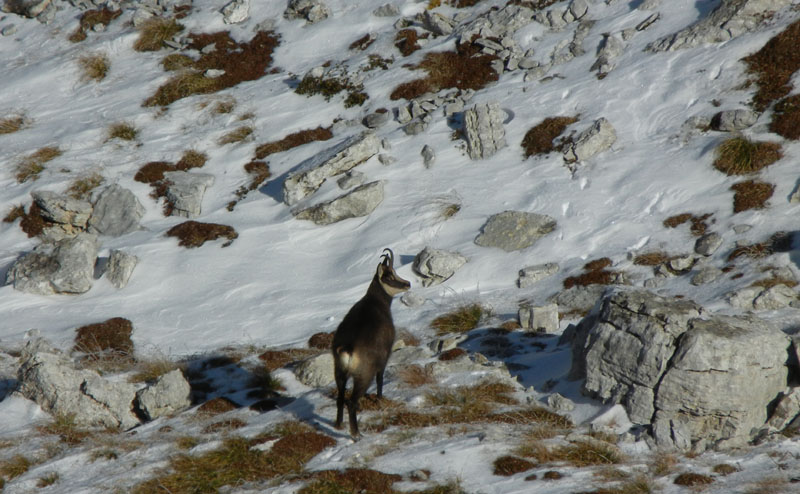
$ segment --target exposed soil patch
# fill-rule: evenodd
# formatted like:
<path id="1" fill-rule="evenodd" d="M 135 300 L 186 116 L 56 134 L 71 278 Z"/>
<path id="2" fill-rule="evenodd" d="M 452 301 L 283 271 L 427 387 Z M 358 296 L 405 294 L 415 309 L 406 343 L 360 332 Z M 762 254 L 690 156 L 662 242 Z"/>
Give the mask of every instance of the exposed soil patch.
<path id="1" fill-rule="evenodd" d="M 227 242 L 223 243 L 222 247 L 227 247 L 238 237 L 238 233 L 230 226 L 212 223 L 204 223 L 190 220 L 175 226 L 166 232 L 167 236 L 177 237 L 179 240 L 179 245 L 189 248 L 200 247 L 207 241 L 215 240 L 219 238 L 228 238 Z"/>

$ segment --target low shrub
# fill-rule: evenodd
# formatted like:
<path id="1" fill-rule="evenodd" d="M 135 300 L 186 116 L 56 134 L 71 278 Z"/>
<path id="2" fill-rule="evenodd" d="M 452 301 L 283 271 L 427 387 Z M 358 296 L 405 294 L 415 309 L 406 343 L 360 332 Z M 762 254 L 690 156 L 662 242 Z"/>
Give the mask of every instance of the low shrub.
<path id="1" fill-rule="evenodd" d="M 207 401 L 198 407 L 197 412 L 208 415 L 217 415 L 231 411 L 239 408 L 241 406 L 226 397 L 218 397 Z"/>
<path id="2" fill-rule="evenodd" d="M 259 359 L 265 364 L 266 369 L 270 371 L 278 369 L 290 364 L 321 353 L 317 350 L 305 349 L 286 349 L 284 350 L 268 350 L 259 355 Z"/>
<path id="3" fill-rule="evenodd" d="M 665 263 L 669 261 L 672 257 L 665 253 L 661 251 L 654 251 L 636 255 L 633 260 L 634 265 L 649 266 L 657 266 Z"/>
<path id="4" fill-rule="evenodd" d="M 734 191 L 733 206 L 733 212 L 737 213 L 753 209 L 763 209 L 767 207 L 767 201 L 772 197 L 775 187 L 773 184 L 749 180 L 747 181 L 738 183 L 731 186 L 730 189 Z"/>
<path id="5" fill-rule="evenodd" d="M 221 245 L 226 248 L 238 237 L 238 233 L 231 226 L 212 223 L 204 223 L 190 220 L 177 225 L 168 230 L 166 236 L 177 237 L 179 240 L 179 245 L 188 248 L 194 248 L 202 246 L 205 242 L 215 240 L 219 238 L 226 238 L 229 240 Z"/>
<path id="6" fill-rule="evenodd" d="M 769 130 L 787 139 L 794 140 L 800 139 L 800 94 L 796 94 L 785 98 L 779 101 L 774 107 L 774 111 L 770 125 Z"/>
<path id="7" fill-rule="evenodd" d="M 753 105 L 756 110 L 763 111 L 773 102 L 789 94 L 792 89 L 791 79 L 794 73 L 800 70 L 800 51 L 796 49 L 800 41 L 800 21 L 795 21 L 784 30 L 773 37 L 758 51 L 742 59 L 747 66 L 748 72 L 754 76 L 758 89 L 753 98 Z"/>
<path id="8" fill-rule="evenodd" d="M 466 332 L 476 328 L 483 316 L 487 311 L 484 307 L 476 303 L 472 303 L 459 307 L 451 312 L 435 318 L 430 324 L 433 329 L 435 329 L 437 334 L 441 335 L 454 332 Z"/>
<path id="9" fill-rule="evenodd" d="M 532 156 L 543 154 L 547 154 L 554 151 L 562 151 L 568 143 L 568 139 L 563 139 L 558 142 L 554 142 L 566 129 L 570 125 L 578 121 L 578 116 L 573 117 L 550 117 L 546 118 L 539 124 L 533 127 L 527 131 L 521 144 L 523 148 L 525 158 Z"/>
<path id="10" fill-rule="evenodd" d="M 727 175 L 742 175 L 754 173 L 772 164 L 782 157 L 781 144 L 774 142 L 755 142 L 743 137 L 734 137 L 726 140 L 717 147 L 715 160 L 713 166 Z"/>

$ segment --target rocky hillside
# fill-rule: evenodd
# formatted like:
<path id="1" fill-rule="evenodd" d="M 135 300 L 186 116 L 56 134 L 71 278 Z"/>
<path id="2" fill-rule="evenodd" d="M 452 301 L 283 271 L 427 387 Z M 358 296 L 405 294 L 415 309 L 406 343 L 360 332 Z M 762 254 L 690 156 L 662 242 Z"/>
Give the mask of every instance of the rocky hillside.
<path id="1" fill-rule="evenodd" d="M 123 1 L 5 0 L 0 18 L 3 100 L 0 106 L 0 281 L 0 489 L 4 492 L 493 492 L 614 493 L 683 492 L 792 492 L 800 478 L 800 390 L 797 211 L 800 110 L 794 75 L 800 67 L 800 9 L 790 0 L 659 1 L 343 0 Z M 384 399 L 362 399 L 362 441 L 336 430 L 330 337 L 348 308 L 363 295 L 385 246 L 395 250 L 398 271 L 413 287 L 392 305 L 398 337 L 390 362 Z"/>

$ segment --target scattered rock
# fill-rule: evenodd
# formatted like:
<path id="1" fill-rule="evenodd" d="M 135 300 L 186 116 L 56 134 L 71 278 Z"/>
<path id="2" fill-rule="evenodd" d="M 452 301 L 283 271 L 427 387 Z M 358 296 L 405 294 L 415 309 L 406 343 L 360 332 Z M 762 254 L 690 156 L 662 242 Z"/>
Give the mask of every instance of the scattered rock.
<path id="1" fill-rule="evenodd" d="M 591 285 L 585 286 L 579 285 L 575 285 L 552 296 L 549 301 L 557 303 L 563 312 L 568 313 L 573 313 L 584 314 L 590 311 L 603 294 L 607 287 L 604 285 Z"/>
<path id="2" fill-rule="evenodd" d="M 166 198 L 170 206 L 170 215 L 191 218 L 198 217 L 201 213 L 202 200 L 204 196 L 206 189 L 214 183 L 215 179 L 214 175 L 210 174 L 181 171 L 172 171 L 168 172 L 164 172 L 164 182 L 167 187 L 166 194 Z"/>
<path id="3" fill-rule="evenodd" d="M 335 199 L 308 208 L 295 213 L 296 219 L 305 219 L 313 221 L 316 225 L 327 225 L 350 218 L 368 216 L 382 201 L 384 196 L 383 187 L 384 181 L 375 181 L 358 187 L 347 193 Z"/>
<path id="4" fill-rule="evenodd" d="M 92 286 L 94 267 L 98 249 L 96 236 L 82 232 L 75 237 L 63 239 L 53 243 L 40 244 L 29 253 L 24 255 L 14 262 L 6 276 L 6 284 L 12 284 L 16 290 L 41 295 L 49 295 L 59 293 L 79 294 L 88 291 Z"/>
<path id="5" fill-rule="evenodd" d="M 727 41 L 755 29 L 770 17 L 768 13 L 773 12 L 789 4 L 791 0 L 723 0 L 711 13 L 694 24 L 672 35 L 667 36 L 648 45 L 647 49 L 654 52 L 669 51 L 693 47 L 706 43 L 714 43 Z"/>
<path id="6" fill-rule="evenodd" d="M 414 118 L 405 125 L 403 127 L 403 131 L 408 135 L 417 135 L 422 133 L 426 131 L 428 127 L 428 123 L 425 119 L 421 118 Z"/>
<path id="7" fill-rule="evenodd" d="M 149 421 L 159 417 L 172 415 L 191 405 L 190 395 L 191 389 L 190 385 L 178 368 L 161 376 L 151 385 L 137 392 L 136 395 L 138 408 Z"/>
<path id="8" fill-rule="evenodd" d="M 310 25 L 328 18 L 331 14 L 330 9 L 321 0 L 290 0 L 287 8 L 284 12 L 284 18 L 292 20 L 301 18 L 306 20 Z"/>
<path id="9" fill-rule="evenodd" d="M 347 190 L 359 186 L 363 184 L 366 178 L 365 174 L 355 170 L 350 170 L 344 173 L 337 181 L 338 187 L 343 190 Z"/>
<path id="10" fill-rule="evenodd" d="M 299 364 L 295 370 L 295 374 L 299 381 L 307 386 L 320 388 L 328 386 L 334 382 L 334 363 L 333 356 L 330 352 L 326 352 L 317 356 L 308 359 Z"/>
<path id="11" fill-rule="evenodd" d="M 596 70 L 599 77 L 603 77 L 613 70 L 615 66 L 615 59 L 623 53 L 625 47 L 623 42 L 615 36 L 609 33 L 605 33 L 597 54 L 597 59 L 590 70 Z"/>
<path id="12" fill-rule="evenodd" d="M 377 128 L 382 126 L 386 124 L 390 119 L 390 114 L 387 112 L 375 112 L 369 114 L 365 116 L 362 122 L 365 126 L 371 129 Z"/>
<path id="13" fill-rule="evenodd" d="M 464 129 L 468 152 L 471 160 L 487 158 L 493 155 L 500 149 L 506 145 L 505 132 L 503 125 L 506 115 L 501 109 L 498 102 L 479 104 L 464 112 Z"/>
<path id="14" fill-rule="evenodd" d="M 68 196 L 48 191 L 35 191 L 31 194 L 35 203 L 40 210 L 40 215 L 46 220 L 55 224 L 47 229 L 45 235 L 49 238 L 58 240 L 67 236 L 74 236 L 85 229 L 93 210 L 92 206 L 89 202 L 75 199 Z"/>
<path id="15" fill-rule="evenodd" d="M 516 211 L 506 211 L 491 216 L 483 227 L 481 232 L 475 239 L 475 244 L 486 247 L 497 247 L 509 252 L 523 249 L 532 245 L 540 238 L 554 230 L 556 226 L 556 220 L 546 215 Z"/>
<path id="16" fill-rule="evenodd" d="M 710 124 L 712 129 L 719 131 L 733 132 L 743 130 L 750 127 L 755 124 L 758 118 L 758 114 L 752 110 L 746 109 L 738 109 L 736 110 L 727 110 L 719 112 L 712 117 Z"/>
<path id="17" fill-rule="evenodd" d="M 558 393 L 553 393 L 547 397 L 547 402 L 548 406 L 557 412 L 568 412 L 573 410 L 575 406 L 574 402 L 563 396 Z"/>
<path id="18" fill-rule="evenodd" d="M 223 21 L 227 24 L 237 24 L 243 22 L 249 18 L 250 0 L 233 0 L 220 10 L 223 15 Z"/>
<path id="19" fill-rule="evenodd" d="M 287 205 L 292 206 L 316 191 L 327 179 L 347 171 L 366 161 L 380 151 L 380 140 L 373 134 L 368 132 L 347 139 L 336 145 L 321 152 L 300 164 L 297 171 L 287 177 L 283 185 L 283 200 Z"/>
<path id="20" fill-rule="evenodd" d="M 129 254 L 117 249 L 111 251 L 106 271 L 106 278 L 118 289 L 124 288 L 127 284 L 139 260 L 135 255 Z"/>
<path id="21" fill-rule="evenodd" d="M 451 19 L 430 10 L 425 10 L 421 15 L 422 27 L 437 36 L 445 36 L 449 35 L 453 32 L 456 25 L 457 24 L 455 20 Z"/>
<path id="22" fill-rule="evenodd" d="M 708 266 L 702 268 L 691 278 L 690 283 L 695 286 L 698 286 L 710 283 L 719 278 L 723 273 L 720 269 L 712 266 Z"/>
<path id="23" fill-rule="evenodd" d="M 758 310 L 775 310 L 784 308 L 789 306 L 798 299 L 798 295 L 796 291 L 784 284 L 778 284 L 761 292 L 752 302 L 753 309 Z"/>
<path id="24" fill-rule="evenodd" d="M 416 274 L 423 278 L 422 283 L 425 287 L 441 283 L 453 276 L 457 270 L 467 262 L 466 258 L 458 253 L 426 247 L 414 257 L 412 268 Z"/>
<path id="25" fill-rule="evenodd" d="M 697 254 L 705 256 L 711 256 L 718 250 L 724 240 L 719 233 L 712 232 L 702 236 L 696 241 L 694 249 Z"/>
<path id="26" fill-rule="evenodd" d="M 789 392 L 783 395 L 778 402 L 767 424 L 773 431 L 781 431 L 787 427 L 792 421 L 800 415 L 800 388 L 792 388 Z"/>
<path id="27" fill-rule="evenodd" d="M 145 213 L 145 208 L 131 191 L 118 185 L 114 184 L 104 188 L 94 195 L 92 199 L 93 205 L 93 211 L 88 223 L 90 232 L 116 237 L 141 229 L 140 222 Z"/>
<path id="28" fill-rule="evenodd" d="M 564 159 L 569 163 L 583 161 L 597 154 L 610 148 L 612 144 L 616 141 L 616 133 L 614 127 L 604 118 L 600 118 L 588 129 L 579 135 L 575 140 L 564 152 Z"/>
<path id="29" fill-rule="evenodd" d="M 551 276 L 559 271 L 559 265 L 555 263 L 547 263 L 526 267 L 519 271 L 519 278 L 517 283 L 520 288 L 525 288 L 547 277 Z"/>
<path id="30" fill-rule="evenodd" d="M 400 14 L 398 7 L 393 4 L 387 3 L 373 10 L 372 14 L 377 17 L 390 17 L 399 16 Z"/>
<path id="31" fill-rule="evenodd" d="M 518 315 L 521 327 L 535 332 L 548 334 L 557 333 L 559 329 L 559 306 L 555 303 L 551 303 L 544 306 L 530 307 L 523 307 L 519 309 Z"/>
<path id="32" fill-rule="evenodd" d="M 410 291 L 404 293 L 400 298 L 400 302 L 407 306 L 407 307 L 416 308 L 421 306 L 425 303 L 426 299 L 414 292 Z"/>
<path id="33" fill-rule="evenodd" d="M 764 288 L 759 286 L 753 286 L 749 287 L 745 287 L 728 294 L 727 297 L 728 302 L 735 308 L 750 310 L 754 310 L 753 302 L 764 290 Z"/>
<path id="34" fill-rule="evenodd" d="M 435 152 L 430 146 L 426 144 L 422 149 L 420 153 L 423 159 L 423 163 L 426 168 L 430 168 L 435 160 Z"/>
<path id="35" fill-rule="evenodd" d="M 584 392 L 605 401 L 624 405 L 632 422 L 639 424 L 652 424 L 654 438 L 659 446 L 686 451 L 738 446 L 751 439 L 751 431 L 765 424 L 767 407 L 784 389 L 787 375 L 788 337 L 757 318 L 718 316 L 700 320 L 703 309 L 689 300 L 667 299 L 643 290 L 615 290 L 603 298 L 602 304 L 578 325 L 573 342 L 573 375 L 585 375 Z"/>

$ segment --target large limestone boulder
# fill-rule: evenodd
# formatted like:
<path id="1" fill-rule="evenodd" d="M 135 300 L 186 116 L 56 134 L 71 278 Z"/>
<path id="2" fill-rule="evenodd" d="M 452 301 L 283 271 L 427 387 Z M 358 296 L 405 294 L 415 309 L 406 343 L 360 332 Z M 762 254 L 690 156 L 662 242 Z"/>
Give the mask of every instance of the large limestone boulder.
<path id="1" fill-rule="evenodd" d="M 786 365 L 790 343 L 788 337 L 757 318 L 715 316 L 701 319 L 706 314 L 701 307 L 688 300 L 663 298 L 644 290 L 616 290 L 609 292 L 594 311 L 577 326 L 573 341 L 573 377 L 585 377 L 583 392 L 607 402 L 624 404 L 632 423 L 651 424 L 656 444 L 682 450 L 731 447 L 738 446 L 752 439 L 751 433 L 766 423 L 768 406 L 785 388 L 788 371 Z"/>
<path id="2" fill-rule="evenodd" d="M 164 182 L 167 187 L 166 194 L 166 198 L 170 206 L 170 214 L 173 216 L 179 216 L 189 218 L 194 218 L 200 215 L 203 197 L 207 188 L 214 184 L 215 178 L 213 174 L 185 172 L 187 171 L 173 171 L 164 173 Z"/>
<path id="3" fill-rule="evenodd" d="M 487 158 L 493 155 L 506 145 L 505 134 L 503 124 L 506 114 L 500 108 L 497 101 L 485 104 L 479 104 L 464 112 L 464 128 L 469 156 L 472 160 Z"/>
<path id="4" fill-rule="evenodd" d="M 506 211 L 491 216 L 483 227 L 481 232 L 475 239 L 475 244 L 486 247 L 497 247 L 509 252 L 523 249 L 532 245 L 540 238 L 553 231 L 556 226 L 556 220 L 549 216 L 534 213 L 515 211 Z"/>
<path id="5" fill-rule="evenodd" d="M 467 262 L 467 258 L 458 253 L 437 249 L 426 246 L 422 251 L 415 256 L 412 267 L 415 273 L 422 277 L 422 283 L 425 287 L 441 283 L 453 276 L 457 270 Z"/>
<path id="6" fill-rule="evenodd" d="M 319 225 L 327 225 L 351 218 L 367 216 L 382 202 L 384 196 L 383 187 L 383 181 L 375 181 L 358 187 L 347 193 L 333 200 L 321 203 L 295 213 L 295 218 L 310 220 Z"/>
<path id="7" fill-rule="evenodd" d="M 114 237 L 120 236 L 140 229 L 140 221 L 146 212 L 144 207 L 131 191 L 115 184 L 104 188 L 93 197 L 94 208 L 89 223 L 89 231 Z"/>
<path id="8" fill-rule="evenodd" d="M 92 286 L 95 263 L 98 249 L 97 238 L 91 234 L 82 233 L 73 238 L 66 238 L 53 243 L 44 243 L 34 248 L 31 252 L 20 257 L 11 267 L 6 276 L 6 284 L 12 284 L 15 289 L 25 292 L 41 295 L 50 295 L 58 293 L 80 294 L 89 290 Z"/>
<path id="9" fill-rule="evenodd" d="M 154 383 L 136 393 L 138 409 L 142 412 L 147 419 L 152 420 L 158 417 L 172 415 L 191 405 L 190 395 L 191 389 L 190 385 L 180 370 L 176 369 L 159 377 Z"/>
<path id="10" fill-rule="evenodd" d="M 337 145 L 327 149 L 310 158 L 299 165 L 298 170 L 287 177 L 283 185 L 283 200 L 287 205 L 292 206 L 313 193 L 329 178 L 343 173 L 366 161 L 380 151 L 380 139 L 371 133 L 367 132 L 347 139 Z"/>

